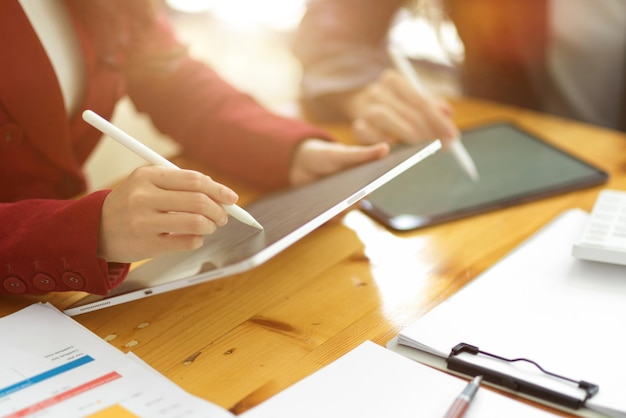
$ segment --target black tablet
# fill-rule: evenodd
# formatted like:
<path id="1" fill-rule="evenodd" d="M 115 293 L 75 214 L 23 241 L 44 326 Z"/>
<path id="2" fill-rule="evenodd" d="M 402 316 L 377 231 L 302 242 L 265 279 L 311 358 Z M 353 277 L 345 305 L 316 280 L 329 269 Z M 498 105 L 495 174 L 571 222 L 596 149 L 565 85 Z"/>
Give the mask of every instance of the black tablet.
<path id="1" fill-rule="evenodd" d="M 374 192 L 361 202 L 361 210 L 392 229 L 403 231 L 416 229 L 465 217 L 603 183 L 608 179 L 607 173 L 549 144 L 510 122 L 498 122 L 463 132 L 462 136 L 464 144 L 476 164 L 480 177 L 480 181 L 474 182 L 462 170 L 450 152 L 442 151 L 405 172 Z"/>

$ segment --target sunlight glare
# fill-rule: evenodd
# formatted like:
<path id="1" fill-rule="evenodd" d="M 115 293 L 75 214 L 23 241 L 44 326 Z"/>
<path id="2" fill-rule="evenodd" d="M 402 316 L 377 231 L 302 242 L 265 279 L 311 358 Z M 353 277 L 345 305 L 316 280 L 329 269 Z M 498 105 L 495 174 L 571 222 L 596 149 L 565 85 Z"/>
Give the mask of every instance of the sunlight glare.
<path id="1" fill-rule="evenodd" d="M 421 308 L 424 296 L 428 294 L 427 288 L 432 271 L 432 265 L 429 261 L 429 239 L 420 236 L 402 237 L 393 234 L 364 214 L 359 211 L 351 211 L 343 218 L 343 224 L 355 232 L 365 247 L 364 252 L 370 262 L 372 278 L 375 282 L 379 292 L 381 309 L 387 320 L 393 322 L 401 318 L 404 311 L 413 314 Z"/>
<path id="2" fill-rule="evenodd" d="M 187 13 L 202 13 L 207 11 L 211 9 L 219 0 L 166 0 L 167 5 L 173 9 L 180 12 Z"/>
<path id="3" fill-rule="evenodd" d="M 292 30 L 297 27 L 305 11 L 306 0 L 267 0 L 263 1 L 253 0 L 167 0 L 168 5 L 176 10 L 190 13 L 209 12 L 217 18 L 229 23 L 239 25 L 261 25 L 277 30 Z"/>

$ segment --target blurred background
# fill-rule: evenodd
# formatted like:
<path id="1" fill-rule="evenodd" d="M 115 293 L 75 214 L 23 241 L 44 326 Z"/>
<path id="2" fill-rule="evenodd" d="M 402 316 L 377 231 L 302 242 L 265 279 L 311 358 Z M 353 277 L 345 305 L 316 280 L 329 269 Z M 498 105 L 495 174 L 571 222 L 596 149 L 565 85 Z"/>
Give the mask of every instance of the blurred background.
<path id="1" fill-rule="evenodd" d="M 298 94 L 301 71 L 299 64 L 290 51 L 292 37 L 305 11 L 307 0 L 163 0 L 163 6 L 170 15 L 178 36 L 194 57 L 208 63 L 226 80 L 275 112 L 286 116 L 299 117 L 298 104 Z M 453 66 L 440 46 L 435 32 L 422 18 L 408 13 L 400 13 L 390 36 L 396 42 L 402 45 L 407 53 L 422 64 L 422 76 L 429 83 L 429 74 L 445 75 L 430 79 L 431 87 L 449 96 L 454 96 L 458 92 Z M 133 169 L 146 163 L 109 138 L 100 142 L 97 150 L 91 156 L 85 167 L 91 191 L 109 186 L 130 173 Z M 118 104 L 113 119 L 114 123 L 166 157 L 170 157 L 180 152 L 175 143 L 155 130 L 146 116 L 137 114 L 131 102 L 126 98 Z M 452 25 L 444 25 L 441 34 L 447 45 L 455 54 L 462 55 L 462 48 Z M 421 43 L 406 42 L 419 37 Z"/>

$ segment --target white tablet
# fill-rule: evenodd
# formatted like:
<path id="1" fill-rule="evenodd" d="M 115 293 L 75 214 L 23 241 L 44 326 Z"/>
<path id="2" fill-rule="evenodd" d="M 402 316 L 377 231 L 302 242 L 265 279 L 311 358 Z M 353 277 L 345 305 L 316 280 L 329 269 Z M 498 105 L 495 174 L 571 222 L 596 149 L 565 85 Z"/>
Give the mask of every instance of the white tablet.
<path id="1" fill-rule="evenodd" d="M 244 208 L 265 227 L 262 231 L 241 223 L 231 218 L 227 225 L 219 229 L 213 234 L 206 236 L 204 245 L 197 250 L 171 254 L 153 259 L 132 270 L 124 282 L 105 296 L 89 295 L 64 311 L 70 316 L 92 311 L 135 300 L 246 271 L 265 262 L 313 230 L 350 207 L 370 193 L 441 148 L 441 144 L 438 140 L 426 145 L 401 146 L 395 149 L 385 158 L 345 170 L 301 187 L 286 189 L 264 196 Z"/>

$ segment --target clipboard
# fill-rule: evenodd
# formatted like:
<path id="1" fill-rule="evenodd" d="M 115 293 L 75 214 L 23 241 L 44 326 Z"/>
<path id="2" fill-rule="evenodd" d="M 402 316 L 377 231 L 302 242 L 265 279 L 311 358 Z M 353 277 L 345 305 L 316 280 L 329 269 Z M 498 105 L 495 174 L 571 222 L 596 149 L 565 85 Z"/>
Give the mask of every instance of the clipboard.
<path id="1" fill-rule="evenodd" d="M 601 184 L 607 181 L 608 173 L 550 144 L 511 122 L 498 121 L 465 131 L 462 135 L 464 144 L 476 164 L 480 177 L 478 182 L 472 181 L 460 167 L 450 152 L 442 152 L 422 164 L 407 171 L 373 193 L 361 202 L 361 210 L 391 229 L 402 231 L 417 229 L 475 215 L 482 213 Z"/>
<path id="2" fill-rule="evenodd" d="M 626 358 L 614 350 L 621 345 L 626 313 L 626 267 L 580 260 L 571 257 L 571 245 L 584 227 L 589 215 L 582 210 L 572 209 L 563 213 L 496 264 L 400 333 L 388 343 L 387 347 L 415 360 L 452 373 L 465 376 L 483 373 L 491 376 L 483 383 L 582 417 L 626 417 L 626 399 L 623 395 L 623 380 L 626 375 Z M 517 358 L 529 359 L 534 363 L 508 361 Z M 467 349 L 456 347 L 463 341 Z"/>
<path id="3" fill-rule="evenodd" d="M 504 387 L 512 391 L 517 392 L 568 408 L 579 409 L 585 407 L 588 400 L 598 393 L 599 385 L 583 380 L 576 380 L 547 370 L 533 360 L 522 357 L 507 358 L 482 350 L 475 346 L 465 343 L 459 343 L 451 349 L 450 353 L 446 360 L 447 369 L 471 376 L 483 376 L 483 381 L 492 383 L 497 386 Z M 466 352 L 470 357 L 482 355 L 497 360 L 510 363 L 525 362 L 536 367 L 538 371 L 578 390 L 573 394 L 550 387 L 541 385 L 525 379 L 472 361 L 462 357 Z"/>

